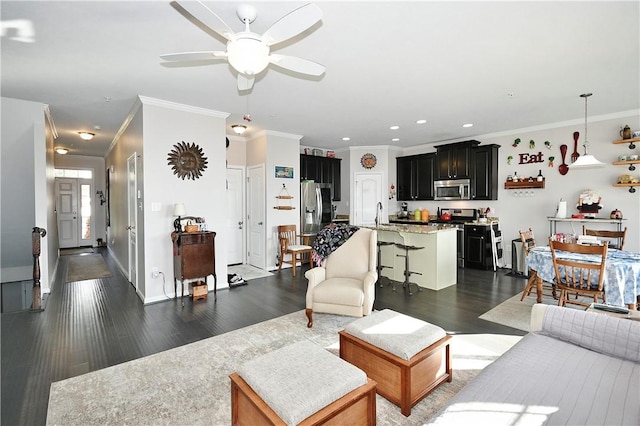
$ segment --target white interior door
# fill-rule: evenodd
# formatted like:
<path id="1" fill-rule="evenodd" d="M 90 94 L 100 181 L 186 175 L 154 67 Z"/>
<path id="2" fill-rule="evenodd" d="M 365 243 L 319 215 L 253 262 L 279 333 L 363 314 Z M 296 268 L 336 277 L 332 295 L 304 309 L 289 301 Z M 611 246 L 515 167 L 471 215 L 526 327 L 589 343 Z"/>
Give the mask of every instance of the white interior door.
<path id="1" fill-rule="evenodd" d="M 266 243 L 265 226 L 265 186 L 264 167 L 263 165 L 249 168 L 248 173 L 249 177 L 248 188 L 248 209 L 249 213 L 247 219 L 249 230 L 249 240 L 248 263 L 264 270 L 266 265 L 265 260 Z"/>
<path id="2" fill-rule="evenodd" d="M 229 167 L 227 170 L 227 209 L 228 213 L 227 220 L 227 233 L 228 237 L 227 258 L 227 263 L 231 265 L 244 263 L 245 241 L 244 207 L 244 195 L 245 191 L 244 178 L 244 168 L 240 167 Z"/>
<path id="3" fill-rule="evenodd" d="M 382 202 L 382 174 L 378 173 L 357 173 L 354 175 L 355 185 L 354 214 L 355 218 L 354 224 L 359 226 L 370 225 L 375 225 L 376 210 L 378 202 Z"/>
<path id="4" fill-rule="evenodd" d="M 56 178 L 55 188 L 56 192 L 56 206 L 59 241 L 60 248 L 79 247 L 78 232 L 78 207 L 77 184 L 77 179 L 73 178 Z"/>
<path id="5" fill-rule="evenodd" d="M 127 159 L 128 194 L 128 223 L 127 227 L 129 239 L 129 254 L 128 258 L 129 262 L 129 280 L 137 291 L 137 274 L 138 266 L 137 243 L 137 220 L 138 202 L 142 206 L 140 198 L 137 189 L 137 168 L 136 155 L 135 153 Z"/>

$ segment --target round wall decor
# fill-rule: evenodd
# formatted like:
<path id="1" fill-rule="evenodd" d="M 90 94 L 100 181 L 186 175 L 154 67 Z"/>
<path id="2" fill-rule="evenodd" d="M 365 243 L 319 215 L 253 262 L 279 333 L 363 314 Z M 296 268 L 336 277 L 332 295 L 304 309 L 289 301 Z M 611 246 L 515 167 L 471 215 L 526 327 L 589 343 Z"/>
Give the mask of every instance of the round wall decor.
<path id="1" fill-rule="evenodd" d="M 361 158 L 361 164 L 364 168 L 368 169 L 372 169 L 377 164 L 377 160 L 375 155 L 371 153 L 365 153 Z"/>
<path id="2" fill-rule="evenodd" d="M 207 166 L 207 158 L 204 157 L 202 149 L 194 143 L 189 144 L 182 141 L 174 146 L 168 156 L 168 164 L 172 167 L 173 173 L 184 180 L 185 178 L 194 180 L 202 176 L 202 173 Z"/>

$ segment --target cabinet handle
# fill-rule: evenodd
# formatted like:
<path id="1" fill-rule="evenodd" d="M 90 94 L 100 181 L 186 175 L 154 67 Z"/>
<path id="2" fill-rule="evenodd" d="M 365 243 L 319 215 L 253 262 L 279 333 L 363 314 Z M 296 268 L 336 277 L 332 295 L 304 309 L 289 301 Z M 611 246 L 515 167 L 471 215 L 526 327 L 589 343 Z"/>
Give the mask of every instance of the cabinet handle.
<path id="1" fill-rule="evenodd" d="M 258 222 L 258 225 L 263 225 L 263 222 Z"/>

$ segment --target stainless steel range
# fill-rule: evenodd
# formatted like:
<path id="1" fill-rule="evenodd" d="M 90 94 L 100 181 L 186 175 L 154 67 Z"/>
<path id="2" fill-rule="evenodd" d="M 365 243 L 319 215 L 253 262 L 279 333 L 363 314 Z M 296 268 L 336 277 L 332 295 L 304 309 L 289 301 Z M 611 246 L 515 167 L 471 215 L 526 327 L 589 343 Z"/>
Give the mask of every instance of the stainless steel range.
<path id="1" fill-rule="evenodd" d="M 442 226 L 446 226 L 455 227 L 457 230 L 457 261 L 458 267 L 464 267 L 464 255 L 465 251 L 464 242 L 464 223 L 473 222 L 477 220 L 477 209 L 456 209 L 450 208 L 448 209 L 439 209 L 440 214 L 437 219 L 430 221 L 430 223 L 438 224 Z M 443 220 L 438 218 L 444 213 L 450 213 L 452 219 L 448 220 Z"/>

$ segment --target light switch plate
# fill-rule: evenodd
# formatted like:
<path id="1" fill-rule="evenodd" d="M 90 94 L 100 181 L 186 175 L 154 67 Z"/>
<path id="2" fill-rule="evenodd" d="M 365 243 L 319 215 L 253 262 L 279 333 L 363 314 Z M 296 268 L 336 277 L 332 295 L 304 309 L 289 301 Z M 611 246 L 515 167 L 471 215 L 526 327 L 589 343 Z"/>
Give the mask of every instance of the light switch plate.
<path id="1" fill-rule="evenodd" d="M 151 205 L 151 211 L 154 212 L 159 212 L 161 209 L 161 204 L 157 202 L 153 202 Z"/>

